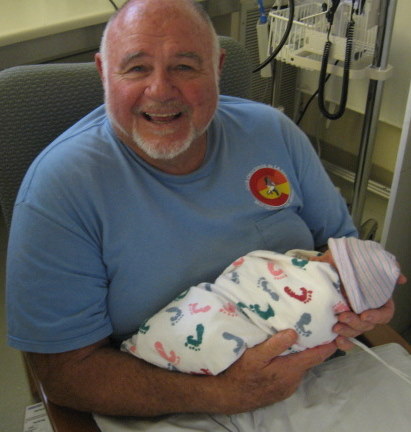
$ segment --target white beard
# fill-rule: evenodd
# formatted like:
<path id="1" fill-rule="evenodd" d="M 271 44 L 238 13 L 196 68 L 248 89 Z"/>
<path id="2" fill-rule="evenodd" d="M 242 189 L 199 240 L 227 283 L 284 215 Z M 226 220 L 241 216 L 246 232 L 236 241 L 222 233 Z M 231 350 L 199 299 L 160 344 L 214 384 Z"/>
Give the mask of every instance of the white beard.
<path id="1" fill-rule="evenodd" d="M 185 139 L 177 140 L 173 142 L 167 143 L 167 145 L 162 144 L 158 144 L 155 139 L 151 140 L 143 139 L 135 128 L 133 129 L 132 136 L 133 142 L 145 153 L 152 159 L 169 160 L 174 158 L 185 152 L 190 147 L 193 142 L 197 137 L 197 135 L 193 127 L 191 127 L 188 135 Z M 165 133 L 161 135 L 167 135 L 166 131 Z"/>
<path id="2" fill-rule="evenodd" d="M 198 131 L 191 125 L 189 132 L 187 137 L 173 142 L 167 143 L 167 145 L 157 143 L 157 140 L 147 140 L 141 137 L 137 129 L 134 126 L 131 134 L 124 129 L 116 119 L 107 100 L 106 101 L 106 112 L 111 124 L 123 134 L 132 140 L 135 145 L 152 159 L 165 160 L 170 160 L 178 156 L 188 150 L 192 143 L 205 132 L 211 122 L 201 131 Z M 168 131 L 164 131 L 157 134 L 159 137 L 167 135 Z"/>

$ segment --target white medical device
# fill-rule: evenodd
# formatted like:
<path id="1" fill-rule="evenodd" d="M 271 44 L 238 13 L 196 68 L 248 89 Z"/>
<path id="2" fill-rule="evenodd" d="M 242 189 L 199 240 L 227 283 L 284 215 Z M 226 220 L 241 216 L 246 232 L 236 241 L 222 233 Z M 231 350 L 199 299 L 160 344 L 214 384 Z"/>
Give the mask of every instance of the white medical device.
<path id="1" fill-rule="evenodd" d="M 320 71 L 323 63 L 325 44 L 329 42 L 327 73 L 343 76 L 348 48 L 350 52 L 350 79 L 369 78 L 380 80 L 384 80 L 390 77 L 393 68 L 389 67 L 383 70 L 376 70 L 371 67 L 375 50 L 380 4 L 380 0 L 337 0 L 322 1 L 295 1 L 293 22 L 291 30 L 286 42 L 275 59 L 304 69 Z M 267 50 L 267 57 L 278 46 L 286 29 L 290 15 L 290 7 L 278 7 L 274 5 L 269 14 L 269 36 Z"/>

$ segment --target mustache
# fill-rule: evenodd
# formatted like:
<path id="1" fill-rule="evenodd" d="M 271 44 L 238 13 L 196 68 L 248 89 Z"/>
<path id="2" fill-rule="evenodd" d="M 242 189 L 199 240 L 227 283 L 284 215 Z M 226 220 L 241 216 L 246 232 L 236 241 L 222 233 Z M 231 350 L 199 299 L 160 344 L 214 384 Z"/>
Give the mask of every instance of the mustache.
<path id="1" fill-rule="evenodd" d="M 147 105 L 136 107 L 132 109 L 133 114 L 151 114 L 149 113 L 156 114 L 173 114 L 186 113 L 191 111 L 190 107 L 185 104 L 177 102 L 163 102 L 161 103 L 152 103 Z"/>

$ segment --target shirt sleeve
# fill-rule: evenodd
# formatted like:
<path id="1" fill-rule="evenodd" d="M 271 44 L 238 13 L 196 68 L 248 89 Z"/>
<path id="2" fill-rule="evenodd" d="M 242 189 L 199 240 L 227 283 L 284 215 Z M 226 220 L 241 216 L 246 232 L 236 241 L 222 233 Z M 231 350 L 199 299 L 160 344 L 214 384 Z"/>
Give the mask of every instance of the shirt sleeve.
<path id="1" fill-rule="evenodd" d="M 326 245 L 329 237 L 357 236 L 358 234 L 348 210 L 347 205 L 341 194 L 332 182 L 310 142 L 304 133 L 286 116 L 282 116 L 282 124 L 284 136 L 289 146 L 290 154 L 294 162 L 303 204 L 300 209 L 300 215 L 306 223 L 312 233 L 316 248 Z"/>
<path id="2" fill-rule="evenodd" d="M 108 284 L 99 246 L 86 232 L 68 223 L 62 217 L 62 212 L 58 215 L 45 214 L 31 205 L 23 202 L 16 206 L 10 235 L 7 270 L 7 294 L 9 338 L 10 345 L 24 351 L 48 353 L 62 352 L 87 346 L 110 335 L 112 328 L 107 311 L 107 302 Z"/>

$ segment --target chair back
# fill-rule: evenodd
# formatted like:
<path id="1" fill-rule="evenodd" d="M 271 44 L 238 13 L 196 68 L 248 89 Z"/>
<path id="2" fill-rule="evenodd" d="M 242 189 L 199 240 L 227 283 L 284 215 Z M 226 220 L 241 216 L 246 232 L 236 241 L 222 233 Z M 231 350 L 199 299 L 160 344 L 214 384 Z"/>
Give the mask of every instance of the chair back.
<path id="1" fill-rule="evenodd" d="M 0 72 L 0 205 L 8 230 L 9 228 L 15 199 L 22 180 L 30 164 L 41 151 L 65 130 L 103 102 L 103 90 L 99 76 L 93 63 L 66 63 L 17 66 Z M 219 36 L 220 45 L 227 51 L 226 60 L 220 82 L 220 92 L 227 95 L 248 98 L 250 94 L 251 78 L 251 64 L 247 51 L 236 41 L 229 37 Z"/>

